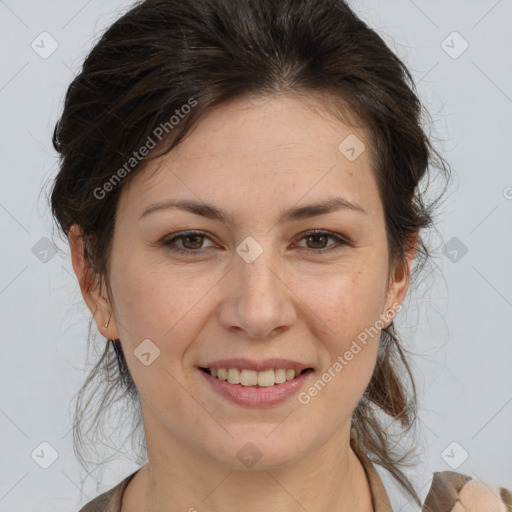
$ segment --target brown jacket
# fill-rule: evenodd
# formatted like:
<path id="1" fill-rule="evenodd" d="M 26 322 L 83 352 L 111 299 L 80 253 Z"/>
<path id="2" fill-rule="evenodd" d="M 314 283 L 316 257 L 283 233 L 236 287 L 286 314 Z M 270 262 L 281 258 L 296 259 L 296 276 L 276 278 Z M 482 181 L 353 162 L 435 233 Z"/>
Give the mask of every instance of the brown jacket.
<path id="1" fill-rule="evenodd" d="M 434 472 L 431 486 L 422 508 L 422 512 L 512 512 L 512 495 L 511 491 L 501 487 L 494 489 L 466 475 L 450 471 Z M 137 472 L 135 471 L 110 490 L 102 494 L 85 505 L 79 512 L 120 512 L 123 493 L 129 482 Z M 389 498 L 381 479 L 372 463 L 364 454 L 357 453 L 366 472 L 372 493 L 375 512 L 393 512 Z"/>

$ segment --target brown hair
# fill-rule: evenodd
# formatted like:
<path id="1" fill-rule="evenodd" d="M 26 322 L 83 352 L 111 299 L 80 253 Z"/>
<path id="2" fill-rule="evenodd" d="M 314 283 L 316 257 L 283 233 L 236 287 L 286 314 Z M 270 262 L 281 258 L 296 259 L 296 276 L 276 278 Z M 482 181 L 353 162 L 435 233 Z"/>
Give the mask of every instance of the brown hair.
<path id="1" fill-rule="evenodd" d="M 322 93 L 326 107 L 345 122 L 364 127 L 369 139 L 372 163 L 384 208 L 391 263 L 403 261 L 408 251 L 416 248 L 414 277 L 431 254 L 420 236 L 415 246 L 413 234 L 433 225 L 433 212 L 442 195 L 427 205 L 420 187 L 430 168 L 437 168 L 439 176 L 449 178 L 450 168 L 431 144 L 421 125 L 423 113 L 429 116 L 418 99 L 413 79 L 403 62 L 391 51 L 379 35 L 358 18 L 343 0 L 149 0 L 138 3 L 106 31 L 84 61 L 83 68 L 68 87 L 62 115 L 54 130 L 53 143 L 60 156 L 60 167 L 51 195 L 52 212 L 66 237 L 72 224 L 81 226 L 92 278 L 110 294 L 108 265 L 117 204 L 122 187 L 152 158 L 167 153 L 180 142 L 208 109 L 247 94 Z M 411 370 L 393 324 L 382 331 L 377 363 L 370 383 L 353 414 L 351 444 L 390 471 L 420 505 L 419 497 L 400 467 L 405 457 L 390 441 L 390 430 L 383 425 L 382 412 L 389 416 L 402 435 L 416 423 L 417 405 L 416 390 Z M 119 340 L 110 340 L 80 391 L 76 406 L 74 430 L 75 452 L 81 462 L 82 437 L 86 420 L 96 427 L 102 415 L 125 395 L 137 406 L 137 389 L 129 373 Z M 150 138 L 157 146 L 139 160 L 132 160 L 141 147 L 147 146 Z M 101 400 L 92 420 L 85 414 L 92 400 Z M 85 402 L 86 391 L 96 379 L 98 384 Z M 141 427 L 140 409 L 132 418 Z M 179 116 L 179 122 L 171 121 L 171 116 Z"/>

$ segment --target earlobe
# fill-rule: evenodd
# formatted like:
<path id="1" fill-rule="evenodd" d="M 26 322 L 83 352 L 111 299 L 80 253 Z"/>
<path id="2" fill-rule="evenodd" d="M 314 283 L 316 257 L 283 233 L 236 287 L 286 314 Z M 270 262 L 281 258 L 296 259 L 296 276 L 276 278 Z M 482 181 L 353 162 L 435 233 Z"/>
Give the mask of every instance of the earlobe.
<path id="1" fill-rule="evenodd" d="M 72 265 L 78 280 L 82 296 L 93 316 L 98 329 L 102 335 L 109 339 L 118 339 L 117 329 L 112 320 L 112 315 L 109 301 L 101 294 L 89 265 L 85 257 L 85 246 L 81 228 L 77 224 L 73 224 L 69 231 L 68 239 L 70 244 Z"/>

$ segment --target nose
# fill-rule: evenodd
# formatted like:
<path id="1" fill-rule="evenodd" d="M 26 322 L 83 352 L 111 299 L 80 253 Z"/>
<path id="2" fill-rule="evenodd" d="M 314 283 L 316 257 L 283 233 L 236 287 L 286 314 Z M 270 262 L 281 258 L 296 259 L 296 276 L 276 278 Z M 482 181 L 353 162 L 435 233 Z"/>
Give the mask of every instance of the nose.
<path id="1" fill-rule="evenodd" d="M 265 249 L 252 263 L 248 263 L 238 256 L 235 257 L 232 271 L 226 276 L 224 297 L 219 307 L 219 319 L 223 327 L 251 339 L 265 339 L 290 328 L 297 319 L 296 309 L 293 302 L 296 296 L 293 292 L 291 284 L 286 282 L 282 266 L 272 254 L 270 250 Z"/>

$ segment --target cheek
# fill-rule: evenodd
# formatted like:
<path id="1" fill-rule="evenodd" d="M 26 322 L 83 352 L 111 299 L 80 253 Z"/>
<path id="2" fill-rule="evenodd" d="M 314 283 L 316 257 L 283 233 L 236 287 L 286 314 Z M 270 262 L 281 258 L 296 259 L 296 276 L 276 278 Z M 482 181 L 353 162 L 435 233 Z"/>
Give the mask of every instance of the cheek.
<path id="1" fill-rule="evenodd" d="M 117 313 L 124 337 L 120 335 L 122 341 L 130 346 L 136 346 L 144 339 L 148 338 L 167 351 L 171 348 L 174 354 L 185 349 L 179 341 L 188 337 L 201 326 L 201 316 L 208 301 L 207 297 L 222 276 L 216 272 L 194 272 L 189 269 L 158 265 L 135 257 L 129 261 L 119 262 L 112 272 L 111 281 Z"/>
<path id="2" fill-rule="evenodd" d="M 151 338 L 157 335 L 157 330 L 149 328 L 154 324 L 155 317 L 161 314 L 159 308 L 166 309 L 167 305 L 162 303 L 153 282 L 141 267 L 137 273 L 133 265 L 127 264 L 118 267 L 112 273 L 111 281 L 117 313 L 117 318 L 120 324 L 120 330 L 123 331 L 124 337 L 120 334 L 121 339 L 125 342 L 135 343 L 141 338 Z"/>
<path id="3" fill-rule="evenodd" d="M 182 360 L 197 327 L 192 313 L 200 298 L 188 293 L 176 293 L 176 290 L 194 290 L 189 281 L 189 287 L 174 272 L 154 272 L 149 264 L 142 265 L 135 260 L 118 266 L 111 276 L 111 281 L 116 307 L 116 317 L 120 318 L 118 329 L 128 368 L 138 390 L 145 402 L 158 408 L 160 403 L 179 403 L 185 408 L 184 396 L 175 393 L 176 383 L 172 377 L 181 374 Z M 144 354 L 150 354 L 144 362 Z"/>
<path id="4" fill-rule="evenodd" d="M 374 324 L 379 318 L 385 305 L 386 293 L 386 282 L 385 269 L 381 271 L 372 271 L 370 264 L 365 268 L 354 268 L 349 271 L 341 270 L 325 276 L 313 286 L 307 282 L 303 283 L 303 289 L 299 295 L 307 297 L 306 306 L 314 313 L 313 318 L 317 318 L 317 325 L 323 325 L 323 339 L 329 340 L 329 344 L 340 349 L 350 340 L 357 337 L 360 332 Z"/>
<path id="5" fill-rule="evenodd" d="M 332 400 L 340 406 L 340 411 L 352 409 L 358 402 L 371 377 L 376 362 L 382 325 L 380 321 L 385 301 L 385 288 L 386 278 L 385 273 L 364 271 L 362 269 L 352 272 L 338 273 L 336 279 L 333 275 L 321 287 L 307 290 L 307 308 L 311 322 L 309 327 L 317 339 L 322 343 L 325 353 L 319 378 L 330 383 L 326 387 L 325 399 L 329 402 Z"/>

